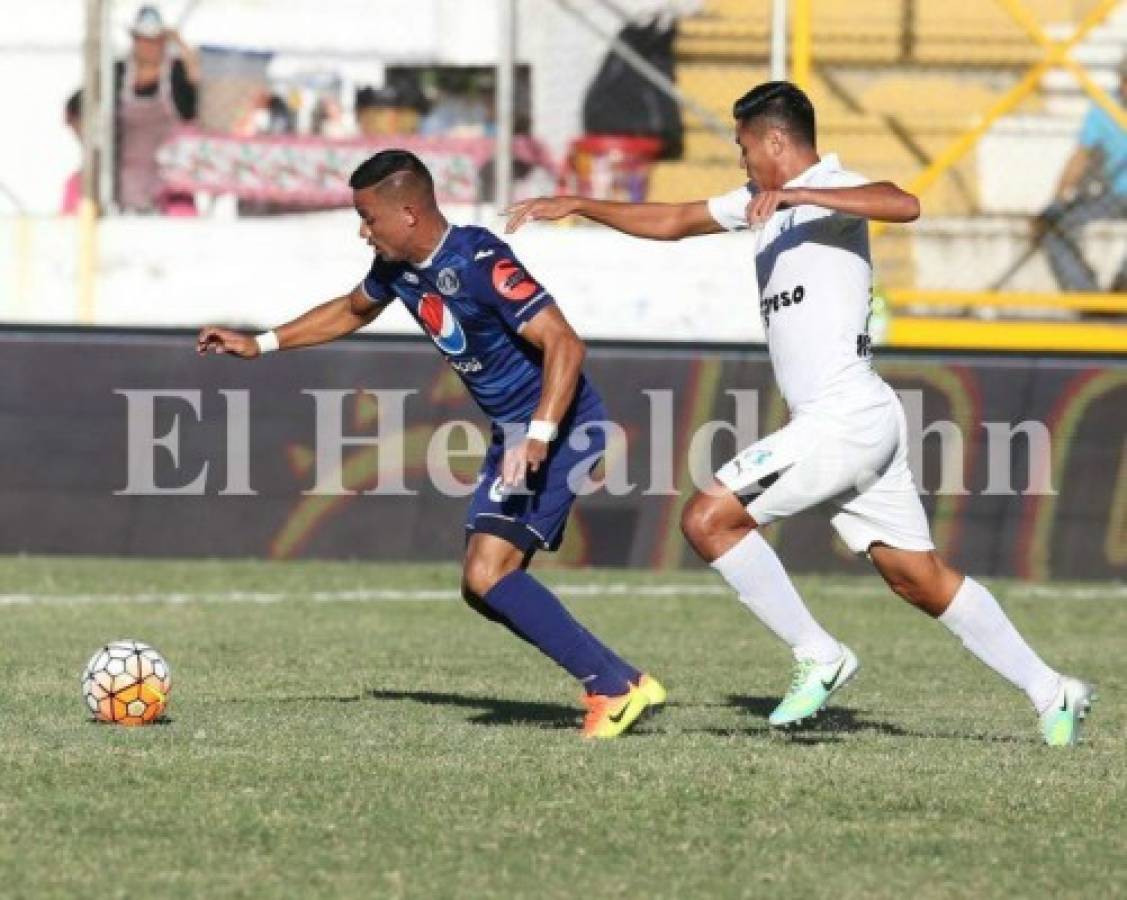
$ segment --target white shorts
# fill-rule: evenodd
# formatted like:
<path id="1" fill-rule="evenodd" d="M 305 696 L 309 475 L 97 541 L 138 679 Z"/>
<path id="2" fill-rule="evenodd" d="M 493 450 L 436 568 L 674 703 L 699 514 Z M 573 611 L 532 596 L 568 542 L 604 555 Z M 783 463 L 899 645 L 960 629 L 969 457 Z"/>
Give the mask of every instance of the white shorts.
<path id="1" fill-rule="evenodd" d="M 831 415 L 803 411 L 783 428 L 743 450 L 716 473 L 717 479 L 739 497 L 759 526 L 791 516 L 824 502 L 838 509 L 830 522 L 851 551 L 865 554 L 876 541 L 901 549 L 921 551 L 934 550 L 928 522 L 909 468 L 907 424 L 899 399 L 887 384 L 881 390 L 871 395 L 855 408 L 837 406 Z"/>

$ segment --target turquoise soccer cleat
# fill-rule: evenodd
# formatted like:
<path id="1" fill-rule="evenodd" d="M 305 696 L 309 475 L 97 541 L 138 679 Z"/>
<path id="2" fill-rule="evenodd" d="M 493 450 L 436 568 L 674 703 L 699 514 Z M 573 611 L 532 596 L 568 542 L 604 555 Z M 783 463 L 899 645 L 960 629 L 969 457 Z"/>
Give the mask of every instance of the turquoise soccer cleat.
<path id="1" fill-rule="evenodd" d="M 827 664 L 822 664 L 810 659 L 797 659 L 790 687 L 786 695 L 769 717 L 769 723 L 775 727 L 795 724 L 816 715 L 825 705 L 833 694 L 842 688 L 859 670 L 859 662 L 855 654 L 842 644 L 842 654 L 839 659 Z"/>
<path id="2" fill-rule="evenodd" d="M 1093 686 L 1078 679 L 1062 676 L 1060 688 L 1053 702 L 1040 716 L 1041 731 L 1046 744 L 1050 746 L 1075 746 L 1081 738 L 1081 723 L 1086 717 L 1097 697 Z"/>

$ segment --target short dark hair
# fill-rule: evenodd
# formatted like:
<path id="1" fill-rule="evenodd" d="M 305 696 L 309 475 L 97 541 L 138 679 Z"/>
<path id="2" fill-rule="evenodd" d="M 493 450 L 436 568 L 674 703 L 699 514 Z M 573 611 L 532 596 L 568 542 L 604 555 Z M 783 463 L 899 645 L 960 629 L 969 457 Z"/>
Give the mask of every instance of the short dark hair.
<path id="1" fill-rule="evenodd" d="M 76 121 L 80 119 L 82 114 L 82 90 L 78 88 L 67 100 L 65 106 L 65 116 L 67 120 L 72 120 Z"/>
<path id="2" fill-rule="evenodd" d="M 798 87 L 787 81 L 773 81 L 759 84 L 736 101 L 733 107 L 733 117 L 746 126 L 756 119 L 769 119 L 775 124 L 812 147 L 816 147 L 816 128 L 814 107 L 807 95 Z"/>
<path id="3" fill-rule="evenodd" d="M 433 190 L 433 178 L 423 162 L 414 154 L 409 151 L 398 149 L 389 149 L 378 152 L 355 169 L 349 180 L 349 185 L 354 191 L 370 187 L 379 183 L 389 176 L 401 172 L 409 172 L 420 178 L 427 187 Z"/>

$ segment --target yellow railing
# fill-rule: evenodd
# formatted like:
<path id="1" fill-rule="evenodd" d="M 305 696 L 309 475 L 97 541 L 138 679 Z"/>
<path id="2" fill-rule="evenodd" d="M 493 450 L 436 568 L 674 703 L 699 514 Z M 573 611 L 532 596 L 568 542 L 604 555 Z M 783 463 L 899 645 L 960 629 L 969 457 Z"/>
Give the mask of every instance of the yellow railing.
<path id="1" fill-rule="evenodd" d="M 1057 41 L 1049 37 L 1039 21 L 1017 0 L 994 0 L 1045 53 L 1014 86 L 988 108 L 976 124 L 948 144 L 905 186 L 915 194 L 925 194 L 984 137 L 1000 118 L 1011 112 L 1035 90 L 1046 72 L 1057 67 L 1070 71 L 1086 94 L 1127 131 L 1127 113 L 1095 83 L 1082 66 L 1071 57 L 1072 51 L 1120 5 L 1121 0 L 1099 0 L 1085 15 L 1069 38 Z M 1127 352 L 1127 324 L 1082 322 L 984 321 L 978 319 L 903 316 L 894 318 L 889 331 L 889 344 L 902 346 Z M 1127 294 L 1045 293 L 896 289 L 885 294 L 893 310 L 914 307 L 1008 310 L 1046 310 L 1127 315 Z M 813 10 L 811 0 L 794 0 L 792 7 L 792 81 L 806 89 L 810 84 L 814 50 L 811 39 Z M 875 222 L 871 231 L 876 237 L 889 226 Z"/>
<path id="2" fill-rule="evenodd" d="M 1127 327 L 1112 324 L 1079 322 L 1012 321 L 1002 322 L 963 318 L 919 317 L 893 318 L 889 326 L 887 341 L 893 347 L 959 350 L 991 350 L 1045 352 L 1127 353 Z"/>
<path id="3" fill-rule="evenodd" d="M 1062 66 L 1073 72 L 1085 92 L 1111 113 L 1121 127 L 1127 129 L 1127 116 L 1068 54 L 1119 5 L 1120 0 L 1101 0 L 1081 22 L 1071 37 L 1063 41 L 1054 41 L 1047 37 L 1040 25 L 1021 5 L 1019 0 L 994 0 L 999 4 L 1045 47 L 1045 57 L 1029 69 L 1023 78 L 985 112 L 978 124 L 957 138 L 908 184 L 908 189 L 917 194 L 923 194 L 937 182 L 939 178 L 973 148 L 1001 117 L 1009 113 L 1037 87 L 1045 73 L 1052 68 Z M 872 233 L 879 234 L 883 229 L 879 222 Z"/>
<path id="4" fill-rule="evenodd" d="M 1031 310 L 1050 309 L 1084 312 L 1127 314 L 1127 295 L 1106 293 L 1075 293 L 1053 294 L 1026 292 L 1006 292 L 937 290 L 900 288 L 888 290 L 884 295 L 892 308 L 905 308 L 918 306 Z"/>

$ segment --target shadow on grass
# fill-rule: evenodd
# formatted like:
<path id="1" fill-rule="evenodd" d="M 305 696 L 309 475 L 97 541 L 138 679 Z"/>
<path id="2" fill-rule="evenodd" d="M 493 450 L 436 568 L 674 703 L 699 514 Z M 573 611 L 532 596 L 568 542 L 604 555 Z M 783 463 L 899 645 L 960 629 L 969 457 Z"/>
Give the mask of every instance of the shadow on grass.
<path id="1" fill-rule="evenodd" d="M 811 745 L 842 742 L 842 734 L 868 733 L 896 737 L 927 739 L 956 740 L 1011 744 L 1037 743 L 1037 738 L 1002 734 L 927 732 L 905 728 L 889 722 L 866 718 L 864 711 L 842 706 L 832 706 L 821 711 L 817 717 L 785 728 L 771 729 L 765 721 L 780 699 L 775 697 L 729 695 L 727 705 L 738 708 L 750 715 L 764 720 L 761 726 L 730 729 L 703 729 L 701 733 L 723 736 L 743 735 L 752 736 L 779 735 L 796 744 Z"/>
<path id="2" fill-rule="evenodd" d="M 863 712 L 846 706 L 832 706 L 820 711 L 817 716 L 787 728 L 783 733 L 797 735 L 870 732 L 893 736 L 915 736 L 910 732 L 892 723 L 865 718 Z M 727 703 L 752 715 L 766 719 L 779 702 L 778 698 L 757 696 L 729 695 Z"/>
<path id="3" fill-rule="evenodd" d="M 124 726 L 117 723 L 103 721 L 92 717 L 87 718 L 87 724 L 102 727 L 109 727 L 114 725 L 131 730 L 147 728 L 157 726 L 169 726 L 173 724 L 175 720 L 171 717 L 167 716 L 162 716 L 140 726 Z"/>
<path id="4" fill-rule="evenodd" d="M 374 689 L 366 692 L 366 696 L 379 700 L 407 700 L 428 705 L 436 705 L 475 710 L 477 714 L 469 717 L 470 722 L 490 726 L 502 726 L 533 725 L 546 729 L 573 729 L 577 726 L 578 712 L 576 708 L 558 704 L 511 700 L 443 692 L 379 690 Z"/>
<path id="5" fill-rule="evenodd" d="M 910 732 L 890 723 L 864 718 L 861 712 L 848 707 L 833 707 L 821 711 L 817 717 L 789 727 L 777 729 L 768 726 L 766 719 L 779 703 L 779 697 L 735 695 L 729 695 L 726 704 L 716 704 L 736 708 L 761 721 L 760 725 L 732 728 L 704 728 L 697 732 L 723 737 L 740 736 L 771 737 L 780 736 L 795 744 L 812 745 L 842 742 L 842 734 L 867 732 L 896 736 L 910 736 Z"/>

